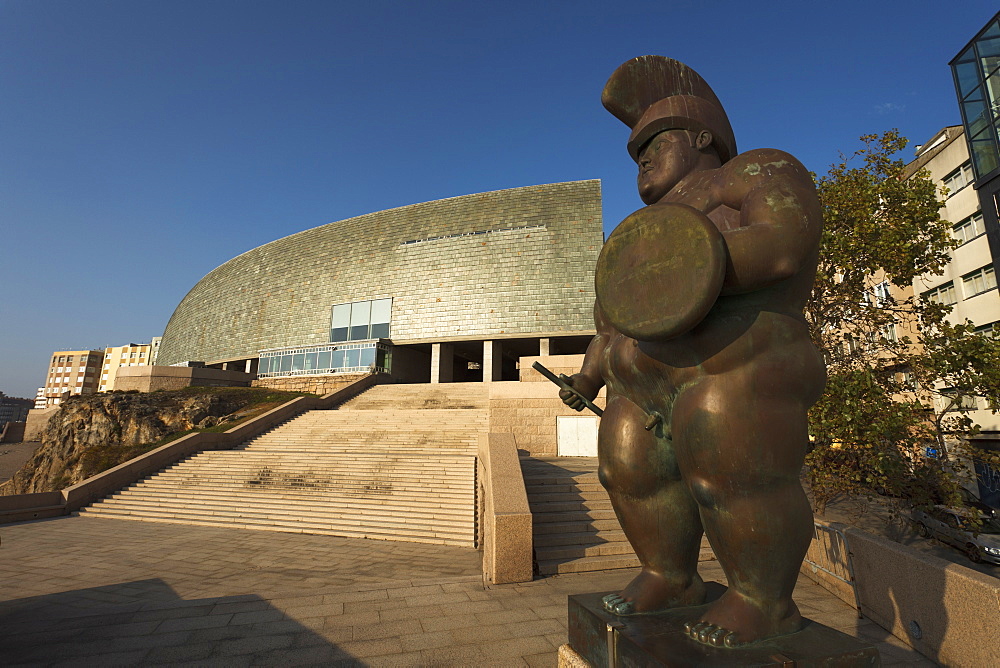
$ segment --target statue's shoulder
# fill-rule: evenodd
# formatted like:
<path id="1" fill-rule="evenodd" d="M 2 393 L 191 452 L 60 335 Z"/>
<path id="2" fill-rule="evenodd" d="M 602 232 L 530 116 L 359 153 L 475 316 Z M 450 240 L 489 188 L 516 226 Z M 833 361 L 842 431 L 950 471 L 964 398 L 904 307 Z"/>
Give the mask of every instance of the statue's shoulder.
<path id="1" fill-rule="evenodd" d="M 727 178 L 732 179 L 756 181 L 762 178 L 777 176 L 790 176 L 798 178 L 812 179 L 803 165 L 792 155 L 781 150 L 764 148 L 749 150 L 734 157 L 720 168 Z"/>

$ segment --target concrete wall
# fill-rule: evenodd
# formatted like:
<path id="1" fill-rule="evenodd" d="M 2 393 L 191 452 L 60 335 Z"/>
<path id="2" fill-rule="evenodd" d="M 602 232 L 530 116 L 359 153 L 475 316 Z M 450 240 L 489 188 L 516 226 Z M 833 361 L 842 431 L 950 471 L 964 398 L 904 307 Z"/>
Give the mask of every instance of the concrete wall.
<path id="1" fill-rule="evenodd" d="M 553 332 L 593 331 L 594 267 L 603 242 L 600 181 L 583 181 L 512 189 L 440 200 L 369 214 L 307 230 L 248 251 L 210 272 L 181 301 L 166 327 L 158 357 L 160 365 L 192 360 L 217 360 L 256 356 L 260 349 L 328 343 L 332 304 L 393 297 L 391 340 L 398 342 Z"/>
<path id="2" fill-rule="evenodd" d="M 58 406 L 42 409 L 30 409 L 26 424 L 25 432 L 23 436 L 25 442 L 29 442 L 40 441 L 42 433 L 50 418 L 59 410 Z"/>
<path id="3" fill-rule="evenodd" d="M 557 452 L 557 436 L 556 417 L 561 416 L 592 415 L 589 411 L 577 412 L 566 406 L 558 397 L 559 388 L 531 368 L 531 363 L 537 360 L 554 372 L 569 375 L 578 371 L 584 355 L 558 355 L 539 357 L 522 357 L 520 361 L 520 373 L 523 382 L 511 381 L 490 383 L 489 419 L 491 432 L 513 434 L 519 449 L 538 456 L 555 456 Z M 603 388 L 594 403 L 601 408 L 605 407 L 605 391 Z"/>
<path id="4" fill-rule="evenodd" d="M 997 648 L 1000 641 L 1000 580 L 939 558 L 921 553 L 883 537 L 835 523 L 821 523 L 833 529 L 833 533 L 819 530 L 807 557 L 813 564 L 804 562 L 802 572 L 852 606 L 859 606 L 861 613 L 924 655 L 943 665 L 968 666 L 997 666 Z"/>
<path id="5" fill-rule="evenodd" d="M 226 387 L 248 387 L 255 376 L 246 373 L 207 368 L 161 366 L 119 367 L 115 381 L 114 390 L 150 392 L 158 390 L 176 390 L 191 386 Z"/>

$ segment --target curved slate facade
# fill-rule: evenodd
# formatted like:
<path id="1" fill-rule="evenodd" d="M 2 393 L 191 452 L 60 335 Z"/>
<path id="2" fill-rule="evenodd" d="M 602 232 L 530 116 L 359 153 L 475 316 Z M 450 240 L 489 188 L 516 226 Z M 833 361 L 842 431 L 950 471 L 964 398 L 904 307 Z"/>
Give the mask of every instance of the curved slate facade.
<path id="1" fill-rule="evenodd" d="M 391 341 L 398 343 L 593 332 L 594 268 L 603 240 L 599 181 L 591 180 L 511 189 L 439 200 L 373 213 L 317 227 L 263 245 L 222 264 L 197 283 L 176 308 L 164 332 L 157 363 L 167 365 L 190 360 L 208 361 L 255 357 L 260 349 L 329 343 L 332 305 L 341 303 L 392 298 Z"/>

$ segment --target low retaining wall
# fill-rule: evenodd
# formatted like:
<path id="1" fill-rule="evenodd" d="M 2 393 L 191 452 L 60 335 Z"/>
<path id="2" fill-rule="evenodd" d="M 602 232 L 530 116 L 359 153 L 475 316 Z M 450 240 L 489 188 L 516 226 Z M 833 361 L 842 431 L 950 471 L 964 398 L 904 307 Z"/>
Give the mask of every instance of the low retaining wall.
<path id="1" fill-rule="evenodd" d="M 255 375 L 241 372 L 201 367 L 155 366 L 120 367 L 114 380 L 113 390 L 151 392 L 158 390 L 175 390 L 193 386 L 224 387 L 249 387 Z"/>
<path id="2" fill-rule="evenodd" d="M 14 495 L 0 498 L 0 523 L 5 523 L 71 513 L 93 502 L 119 490 L 183 458 L 205 450 L 231 449 L 289 419 L 308 410 L 332 408 L 387 378 L 381 375 L 367 376 L 336 392 L 320 397 L 299 397 L 221 433 L 202 432 L 187 435 L 61 491 L 38 494 Z M 49 503 L 57 497 L 51 495 L 58 495 L 59 504 Z"/>
<path id="3" fill-rule="evenodd" d="M 818 529 L 801 572 L 852 606 L 857 606 L 861 615 L 870 619 L 922 654 L 943 665 L 970 666 L 996 665 L 998 636 L 997 620 L 1000 616 L 1000 580 L 855 528 L 835 523 L 816 522 Z"/>
<path id="4" fill-rule="evenodd" d="M 306 392 L 323 395 L 337 391 L 355 382 L 366 374 L 331 374 L 329 375 L 310 375 L 286 377 L 278 377 L 258 378 L 252 382 L 252 386 L 296 392 Z"/>
<path id="5" fill-rule="evenodd" d="M 479 436 L 478 472 L 482 487 L 483 509 L 482 525 L 483 567 L 484 581 L 495 584 L 531 581 L 533 577 L 532 538 L 532 515 L 529 507 L 514 435 L 492 433 Z"/>

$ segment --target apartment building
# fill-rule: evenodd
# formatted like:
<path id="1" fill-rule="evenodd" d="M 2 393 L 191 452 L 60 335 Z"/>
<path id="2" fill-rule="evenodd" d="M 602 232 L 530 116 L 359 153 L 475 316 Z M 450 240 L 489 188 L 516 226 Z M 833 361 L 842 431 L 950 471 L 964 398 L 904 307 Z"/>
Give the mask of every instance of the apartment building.
<path id="1" fill-rule="evenodd" d="M 36 408 L 43 408 L 57 405 L 68 395 L 90 394 L 98 391 L 99 377 L 104 356 L 104 349 L 93 350 L 57 351 L 52 354 L 44 388 L 40 389 L 36 399 Z M 44 406 L 39 405 L 44 399 Z"/>
<path id="2" fill-rule="evenodd" d="M 917 148 L 917 158 L 908 167 L 909 174 L 925 167 L 936 184 L 947 189 L 940 216 L 951 222 L 954 236 L 961 243 L 951 254 L 951 260 L 941 275 L 917 277 L 913 285 L 914 291 L 933 300 L 954 307 L 948 320 L 957 323 L 969 320 L 980 330 L 993 336 L 1000 335 L 1000 304 L 993 258 L 987 238 L 979 198 L 973 187 L 973 170 L 962 126 L 950 126 L 942 129 L 927 142 Z M 962 405 L 969 410 L 969 417 L 986 432 L 1000 431 L 1000 414 L 992 414 L 982 397 L 965 397 Z"/>
<path id="3" fill-rule="evenodd" d="M 130 343 L 122 346 L 108 347 L 104 352 L 98 389 L 101 392 L 113 390 L 119 367 L 150 366 L 155 363 L 155 357 L 159 347 L 160 337 L 155 337 L 151 343 L 145 344 Z"/>

